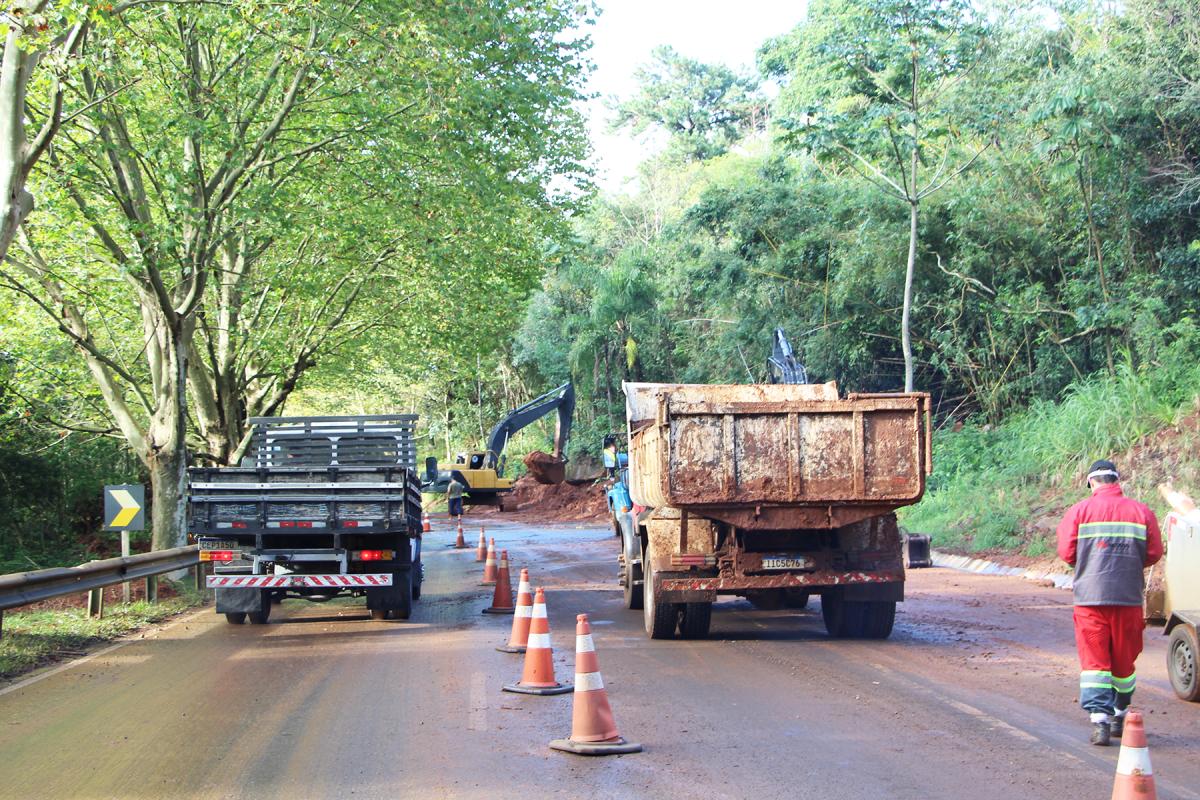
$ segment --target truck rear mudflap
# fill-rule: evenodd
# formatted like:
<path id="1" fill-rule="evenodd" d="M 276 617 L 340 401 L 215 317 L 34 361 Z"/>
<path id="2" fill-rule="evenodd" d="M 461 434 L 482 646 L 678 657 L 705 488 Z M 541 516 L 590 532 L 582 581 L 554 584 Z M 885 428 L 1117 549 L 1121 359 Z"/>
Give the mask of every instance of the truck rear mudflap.
<path id="1" fill-rule="evenodd" d="M 222 588 L 226 589 L 245 588 L 275 589 L 280 588 L 326 588 L 347 589 L 381 587 L 393 586 L 393 577 L 391 573 L 362 574 L 315 574 L 265 575 L 261 576 L 249 575 L 211 575 L 206 578 L 207 588 Z"/>

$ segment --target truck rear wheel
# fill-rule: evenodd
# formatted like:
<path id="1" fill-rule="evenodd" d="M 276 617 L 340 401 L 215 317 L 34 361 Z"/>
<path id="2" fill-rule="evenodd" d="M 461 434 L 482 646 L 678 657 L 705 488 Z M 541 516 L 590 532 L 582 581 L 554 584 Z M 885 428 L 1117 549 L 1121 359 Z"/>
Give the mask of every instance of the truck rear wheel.
<path id="1" fill-rule="evenodd" d="M 702 602 L 698 603 L 685 603 L 680 628 L 681 637 L 685 639 L 700 639 L 707 638 L 711 624 L 712 610 L 712 603 Z"/>
<path id="2" fill-rule="evenodd" d="M 665 639 L 674 638 L 679 622 L 679 604 L 660 601 L 654 597 L 654 582 L 652 573 L 644 578 L 643 585 L 643 606 L 645 629 L 650 639 Z"/>
<path id="3" fill-rule="evenodd" d="M 885 639 L 889 636 L 893 628 L 896 605 L 895 601 L 847 601 L 838 593 L 829 593 L 822 596 L 821 603 L 823 621 L 830 636 L 837 638 Z"/>
<path id="4" fill-rule="evenodd" d="M 225 616 L 227 623 L 237 625 L 245 624 L 247 614 L 245 612 L 226 612 Z"/>
<path id="5" fill-rule="evenodd" d="M 414 579 L 411 569 L 393 572 L 393 585 L 397 590 L 394 595 L 395 601 L 389 608 L 394 619 L 406 620 L 410 618 L 412 609 L 413 593 L 412 583 Z"/>

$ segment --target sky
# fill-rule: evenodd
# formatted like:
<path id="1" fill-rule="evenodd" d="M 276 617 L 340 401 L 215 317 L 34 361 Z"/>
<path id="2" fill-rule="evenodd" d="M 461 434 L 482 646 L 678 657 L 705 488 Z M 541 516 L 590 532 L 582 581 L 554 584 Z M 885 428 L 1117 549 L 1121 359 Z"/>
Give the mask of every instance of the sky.
<path id="1" fill-rule="evenodd" d="M 754 72 L 755 51 L 767 39 L 789 31 L 804 18 L 805 0 L 599 0 L 602 11 L 595 26 L 589 26 L 593 41 L 591 56 L 596 66 L 588 90 L 601 96 L 588 104 L 588 115 L 598 184 L 607 191 L 619 191 L 636 172 L 637 164 L 656 146 L 653 137 L 638 141 L 628 132 L 611 133 L 608 129 L 610 114 L 603 101 L 610 96 L 626 97 L 636 92 L 635 69 L 650 60 L 651 49 L 667 43 L 685 56 L 707 63 L 720 63 Z"/>

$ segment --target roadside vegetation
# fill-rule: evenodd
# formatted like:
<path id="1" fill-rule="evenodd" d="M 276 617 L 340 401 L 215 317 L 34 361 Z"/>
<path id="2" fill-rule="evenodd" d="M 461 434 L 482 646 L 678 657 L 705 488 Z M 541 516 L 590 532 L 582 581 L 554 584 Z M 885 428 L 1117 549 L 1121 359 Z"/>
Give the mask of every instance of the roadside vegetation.
<path id="1" fill-rule="evenodd" d="M 100 619 L 89 618 L 86 608 L 50 608 L 39 610 L 5 612 L 3 620 L 3 636 L 0 640 L 0 680 L 9 679 L 41 666 L 65 659 L 79 656 L 98 645 L 115 640 L 150 625 L 162 622 L 182 612 L 207 602 L 206 592 L 198 592 L 185 581 L 172 585 L 176 595 L 151 603 L 140 601 L 123 604 L 106 604 L 104 616 Z M 167 583 L 160 579 L 160 589 Z"/>

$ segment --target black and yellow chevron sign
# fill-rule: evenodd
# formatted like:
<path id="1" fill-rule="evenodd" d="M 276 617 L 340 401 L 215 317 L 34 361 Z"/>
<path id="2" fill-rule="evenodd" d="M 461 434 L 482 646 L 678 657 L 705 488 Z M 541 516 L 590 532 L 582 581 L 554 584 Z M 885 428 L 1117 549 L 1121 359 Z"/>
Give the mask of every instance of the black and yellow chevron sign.
<path id="1" fill-rule="evenodd" d="M 145 490 L 143 485 L 117 485 L 104 487 L 104 530 L 145 530 Z"/>

